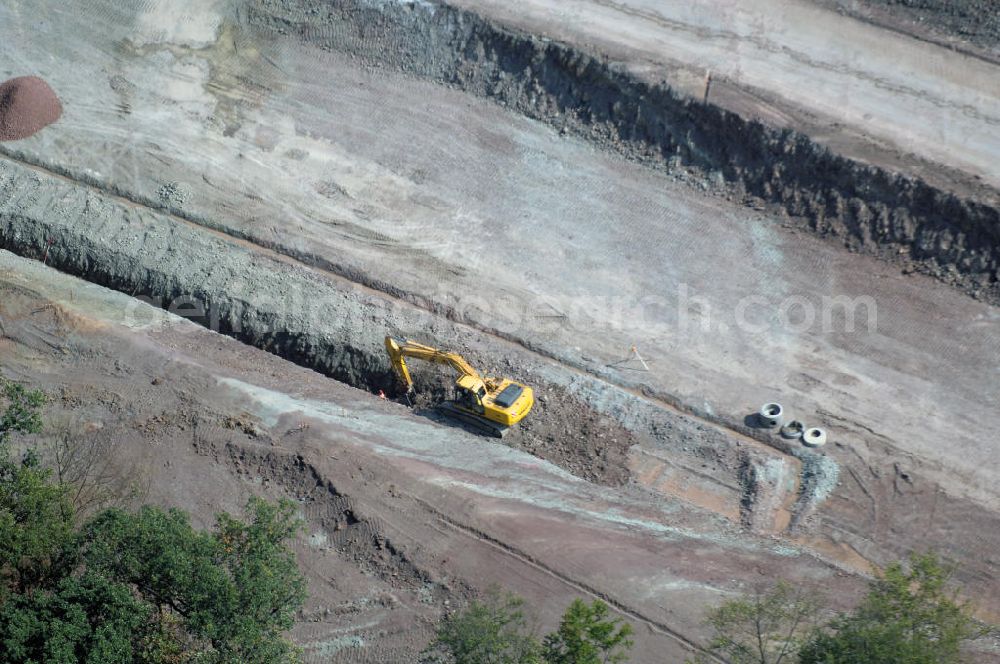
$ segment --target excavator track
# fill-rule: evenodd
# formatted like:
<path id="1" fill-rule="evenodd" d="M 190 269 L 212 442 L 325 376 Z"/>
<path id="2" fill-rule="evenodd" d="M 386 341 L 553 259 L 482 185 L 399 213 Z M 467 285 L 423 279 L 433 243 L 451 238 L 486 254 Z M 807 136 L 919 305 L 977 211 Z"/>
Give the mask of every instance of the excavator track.
<path id="1" fill-rule="evenodd" d="M 463 409 L 451 401 L 436 405 L 436 410 L 449 419 L 457 421 L 467 426 L 482 435 L 502 439 L 510 427 L 492 421 Z"/>

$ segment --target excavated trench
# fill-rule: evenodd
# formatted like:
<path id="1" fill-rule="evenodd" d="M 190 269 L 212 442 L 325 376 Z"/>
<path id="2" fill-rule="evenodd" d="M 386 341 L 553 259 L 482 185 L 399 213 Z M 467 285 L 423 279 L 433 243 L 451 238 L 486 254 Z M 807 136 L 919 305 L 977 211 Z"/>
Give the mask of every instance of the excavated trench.
<path id="1" fill-rule="evenodd" d="M 362 390 L 394 394 L 399 387 L 383 348 L 383 336 L 421 331 L 421 338 L 453 349 L 459 343 L 455 325 L 433 313 L 329 273 L 324 273 L 262 247 L 207 229 L 197 223 L 162 213 L 63 176 L 0 159 L 0 248 L 44 262 L 49 266 L 132 296 L 137 305 L 143 301 Z M 534 438 L 551 437 L 556 431 L 568 440 L 587 441 L 593 433 L 614 444 L 613 454 L 602 460 L 603 472 L 591 472 L 573 458 L 592 451 L 581 445 L 552 460 L 585 478 L 616 485 L 628 481 L 624 453 L 635 443 L 634 434 L 563 390 L 551 406 L 538 408 L 531 425 Z M 424 394 L 441 398 L 448 392 L 442 375 L 431 368 L 414 373 Z M 508 354 L 484 351 L 482 338 L 478 348 L 462 349 L 477 365 L 494 369 L 511 359 Z M 137 306 L 126 319 L 141 325 L 143 307 Z M 527 444 L 526 434 L 514 434 L 513 442 Z M 533 384 L 542 385 L 547 381 L 535 376 Z M 420 403 L 429 415 L 431 403 Z"/>
<path id="2" fill-rule="evenodd" d="M 758 532 L 793 528 L 811 514 L 836 482 L 838 468 L 825 457 L 795 452 L 799 461 L 768 449 L 725 428 L 670 409 L 570 367 L 552 368 L 552 362 L 525 348 L 331 274 L 304 265 L 291 258 L 136 203 L 60 175 L 0 159 L 0 247 L 56 268 L 170 311 L 202 325 L 368 392 L 390 391 L 395 382 L 382 345 L 385 334 L 406 334 L 417 329 L 427 341 L 459 350 L 490 373 L 517 366 L 517 377 L 532 384 L 541 398 L 530 419 L 512 431 L 506 442 L 546 459 L 583 478 L 609 485 L 628 484 L 639 473 L 629 452 L 639 447 L 659 452 L 661 461 L 645 468 L 658 477 L 678 478 L 678 484 L 707 486 L 707 499 L 692 502 L 738 519 Z M 776 460 L 797 477 L 795 492 L 759 479 L 764 475 L 742 472 L 748 466 L 771 468 Z M 141 326 L 143 308 L 137 305 L 129 319 Z M 692 494 L 664 491 L 691 500 Z"/>
<path id="3" fill-rule="evenodd" d="M 792 528 L 808 516 L 836 484 L 837 468 L 827 458 L 782 448 L 799 457 L 797 494 L 781 497 L 768 456 L 737 442 L 744 431 L 728 423 L 688 417 L 568 366 L 558 378 L 543 368 L 537 350 L 517 347 L 491 348 L 500 340 L 442 318 L 445 313 L 365 280 L 308 268 L 310 264 L 211 229 L 213 224 L 158 212 L 131 192 L 111 191 L 97 183 L 83 184 L 80 178 L 0 160 L 0 246 L 101 285 L 122 291 L 360 389 L 390 391 L 395 382 L 381 346 L 384 334 L 420 332 L 428 341 L 459 350 L 490 372 L 515 363 L 521 376 L 554 396 L 512 442 L 588 479 L 614 485 L 629 482 L 628 450 L 642 441 L 697 470 L 697 481 L 715 482 L 727 501 L 740 505 L 740 518 L 760 531 L 772 528 L 771 511 L 788 510 Z M 719 174 L 749 194 L 780 204 L 818 232 L 837 235 L 868 251 L 896 257 L 900 246 L 910 247 L 910 254 L 959 276 L 962 287 L 982 293 L 995 287 L 998 247 L 996 209 L 959 199 L 921 183 L 850 162 L 791 132 L 774 130 L 639 80 L 586 53 L 499 27 L 469 12 L 432 4 L 334 2 L 321 6 L 296 0 L 257 0 L 247 18 L 254 30 L 296 33 L 311 42 L 500 101 L 508 107 L 662 168 L 675 163 Z M 599 408 L 593 403 L 606 403 L 612 390 L 615 408 Z M 651 395 L 675 407 L 668 395 Z M 757 505 L 771 503 L 763 517 Z"/>
<path id="4" fill-rule="evenodd" d="M 794 130 L 770 127 L 708 103 L 682 96 L 668 86 L 641 80 L 621 66 L 576 48 L 500 26 L 471 12 L 432 2 L 379 2 L 340 0 L 318 4 L 307 0 L 258 0 L 250 6 L 249 21 L 254 29 L 294 35 L 323 48 L 343 52 L 379 67 L 392 67 L 494 100 L 515 111 L 658 168 L 686 168 L 725 181 L 727 189 L 751 202 L 775 205 L 800 226 L 849 247 L 937 277 L 977 297 L 1000 303 L 1000 211 L 991 201 L 997 193 L 982 188 L 982 200 L 961 197 L 923 181 L 840 156 Z"/>
<path id="5" fill-rule="evenodd" d="M 139 301 L 165 309 L 217 331 L 358 388 L 376 392 L 394 383 L 380 344 L 386 328 L 361 312 L 385 304 L 360 294 L 344 293 L 305 269 L 298 269 L 261 249 L 240 248 L 232 238 L 224 238 L 184 220 L 163 215 L 126 200 L 109 196 L 83 185 L 4 160 L 0 165 L 0 247 L 21 255 L 45 261 L 48 265 L 88 281 L 130 294 Z"/>

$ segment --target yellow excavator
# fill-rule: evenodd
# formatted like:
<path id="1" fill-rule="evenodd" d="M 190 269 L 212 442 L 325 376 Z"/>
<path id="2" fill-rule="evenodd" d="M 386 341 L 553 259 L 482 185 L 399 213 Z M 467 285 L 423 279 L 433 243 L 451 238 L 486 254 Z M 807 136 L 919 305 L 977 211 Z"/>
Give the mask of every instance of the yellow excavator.
<path id="1" fill-rule="evenodd" d="M 455 353 L 442 351 L 404 338 L 386 336 L 385 344 L 392 366 L 409 393 L 415 388 L 405 358 L 415 358 L 434 363 L 449 365 L 459 374 L 456 383 L 456 400 L 446 402 L 438 407 L 447 415 L 469 425 L 479 432 L 496 437 L 502 437 L 510 427 L 523 419 L 532 408 L 534 401 L 532 388 L 509 379 L 499 379 L 484 377 L 461 356 Z"/>

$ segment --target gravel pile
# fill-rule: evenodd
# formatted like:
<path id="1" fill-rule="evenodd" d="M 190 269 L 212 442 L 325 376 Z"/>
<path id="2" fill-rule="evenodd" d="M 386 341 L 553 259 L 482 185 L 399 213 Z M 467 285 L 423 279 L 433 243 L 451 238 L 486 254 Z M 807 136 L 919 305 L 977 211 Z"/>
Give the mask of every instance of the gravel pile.
<path id="1" fill-rule="evenodd" d="M 13 141 L 27 138 L 59 119 L 62 113 L 62 105 L 52 88 L 42 79 L 31 76 L 13 78 L 0 84 L 0 141 Z"/>

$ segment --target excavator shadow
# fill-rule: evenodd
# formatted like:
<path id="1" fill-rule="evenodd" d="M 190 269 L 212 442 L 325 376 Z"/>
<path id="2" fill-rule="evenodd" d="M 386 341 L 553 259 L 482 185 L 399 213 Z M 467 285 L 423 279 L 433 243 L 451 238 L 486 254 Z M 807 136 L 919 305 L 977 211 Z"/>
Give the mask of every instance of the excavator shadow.
<path id="1" fill-rule="evenodd" d="M 510 428 L 490 422 L 485 422 L 480 418 L 459 409 L 453 402 L 446 401 L 435 404 L 427 405 L 413 406 L 413 413 L 442 425 L 462 429 L 470 433 L 480 436 L 502 439 Z"/>

